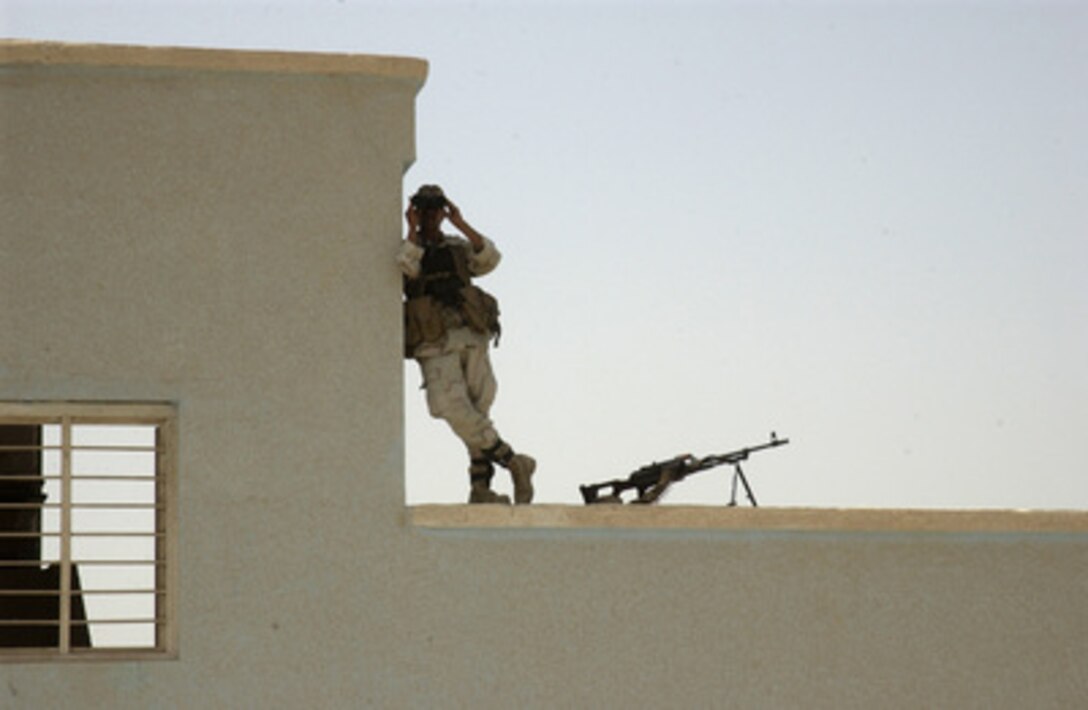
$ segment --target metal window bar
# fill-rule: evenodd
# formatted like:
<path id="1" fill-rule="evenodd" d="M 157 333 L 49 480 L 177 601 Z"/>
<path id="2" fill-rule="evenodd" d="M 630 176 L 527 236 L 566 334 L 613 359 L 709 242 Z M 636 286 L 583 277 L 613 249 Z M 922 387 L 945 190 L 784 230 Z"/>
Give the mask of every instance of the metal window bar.
<path id="1" fill-rule="evenodd" d="M 40 567 L 47 564 L 59 565 L 59 584 L 53 589 L 0 589 L 0 597 L 56 597 L 59 609 L 55 619 L 6 619 L 0 611 L 0 626 L 56 627 L 58 643 L 52 650 L 63 656 L 73 653 L 166 650 L 172 645 L 172 632 L 168 631 L 175 601 L 167 592 L 175 573 L 166 563 L 172 542 L 168 539 L 170 492 L 166 474 L 172 463 L 169 448 L 173 443 L 172 416 L 133 421 L 120 416 L 82 417 L 69 414 L 41 418 L 27 417 L 14 421 L 2 415 L 8 406 L 1 402 L 0 425 L 50 426 L 59 432 L 59 443 L 44 443 L 39 446 L 0 446 L 0 451 L 37 451 L 55 456 L 60 471 L 41 471 L 41 475 L 7 475 L 5 481 L 52 482 L 53 492 L 40 504 L 0 502 L 0 512 L 39 509 L 43 514 L 42 529 L 32 533 L 0 531 L 0 539 L 31 538 L 54 541 L 55 555 L 44 555 L 38 560 L 0 560 L 4 567 Z M 123 643 L 100 647 L 80 648 L 73 645 L 73 628 L 103 629 L 109 627 L 147 627 L 152 635 L 151 642 Z M 76 442 L 76 434 L 83 425 L 152 427 L 155 442 L 148 445 Z M 148 582 L 108 584 L 99 588 L 74 588 L 73 565 L 89 571 L 95 568 L 149 568 Z M 73 619 L 73 599 L 106 598 L 110 596 L 137 600 L 154 614 L 107 616 L 87 611 L 87 619 Z M 98 454 L 149 454 L 153 473 L 119 473 L 106 467 L 86 468 L 75 465 L 76 455 L 88 452 Z M 147 542 L 153 559 L 128 559 L 75 553 L 74 542 L 78 540 L 107 540 Z M 149 512 L 150 524 L 135 522 L 137 530 L 83 529 L 77 519 L 81 511 Z M 151 484 L 149 500 L 136 493 L 141 502 L 93 499 L 95 495 L 77 493 L 73 487 L 77 481 L 80 485 L 104 482 Z M 24 655 L 31 647 L 0 649 L 0 655 Z M 44 513 L 52 510 L 56 520 L 45 530 Z M 145 554 L 134 547 L 136 556 Z"/>
<path id="2" fill-rule="evenodd" d="M 71 651 L 71 487 L 72 452 L 71 447 L 71 416 L 64 416 L 61 423 L 61 500 L 62 506 L 60 528 L 60 607 L 59 650 L 62 655 Z"/>

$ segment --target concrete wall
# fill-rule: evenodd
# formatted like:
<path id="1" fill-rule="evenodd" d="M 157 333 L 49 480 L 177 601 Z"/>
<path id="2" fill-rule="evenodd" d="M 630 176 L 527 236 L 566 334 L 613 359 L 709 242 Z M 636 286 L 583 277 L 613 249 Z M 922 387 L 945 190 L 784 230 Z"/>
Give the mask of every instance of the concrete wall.
<path id="1" fill-rule="evenodd" d="M 427 72 L 422 60 L 8 44 L 0 77 L 3 142 L 0 244 L 0 399 L 177 401 L 180 433 L 180 661 L 148 663 L 4 666 L 0 672 L 0 707 L 80 707 L 72 698 L 87 691 L 97 707 L 246 707 L 248 698 L 269 700 L 262 707 L 304 707 L 304 697 L 336 702 L 361 696 L 389 640 L 396 637 L 390 569 L 398 558 L 384 543 L 399 523 L 404 498 L 400 278 L 392 263 L 402 231 L 402 175 L 414 157 L 414 100 Z"/>
<path id="2" fill-rule="evenodd" d="M 1077 708 L 1088 692 L 1088 601 L 1088 553 L 1083 518 L 1063 522 L 1076 532 L 997 531 L 1016 524 L 997 513 L 988 524 L 957 531 L 919 532 L 896 524 L 896 513 L 866 511 L 867 522 L 837 511 L 660 510 L 578 511 L 572 529 L 556 528 L 567 512 L 543 508 L 495 520 L 493 514 L 416 510 L 416 524 L 435 525 L 413 533 L 426 555 L 415 571 L 422 584 L 442 591 L 415 593 L 412 635 L 424 655 L 415 659 L 423 705 L 442 706 L 442 689 L 468 683 L 474 699 L 502 698 L 507 707 L 976 708 Z"/>
<path id="3" fill-rule="evenodd" d="M 142 662 L 0 664 L 0 707 L 212 708 L 499 707 L 1073 707 L 1088 694 L 1088 526 L 1084 515 L 994 514 L 984 522 L 877 511 L 862 521 L 838 511 L 782 511 L 443 507 L 404 509 L 399 277 L 391 263 L 401 232 L 401 174 L 412 157 L 413 101 L 426 73 L 421 62 L 379 58 L 9 45 L 2 50 L 3 184 L 0 234 L 0 399 L 170 400 L 180 406 L 180 541 L 179 659 Z"/>

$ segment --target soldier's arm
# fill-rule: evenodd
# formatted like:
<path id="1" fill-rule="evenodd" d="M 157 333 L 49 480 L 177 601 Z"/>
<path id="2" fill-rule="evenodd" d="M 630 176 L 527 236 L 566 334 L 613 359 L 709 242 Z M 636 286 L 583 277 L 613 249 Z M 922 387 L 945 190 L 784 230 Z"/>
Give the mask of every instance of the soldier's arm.
<path id="1" fill-rule="evenodd" d="M 419 244 L 418 225 L 418 212 L 410 205 L 406 212 L 406 220 L 408 224 L 408 234 L 402 243 L 396 259 L 401 271 L 410 278 L 418 278 L 420 271 L 420 265 L 424 250 Z"/>
<path id="2" fill-rule="evenodd" d="M 487 238 L 470 225 L 464 218 L 457 206 L 451 202 L 447 201 L 447 218 L 468 240 L 472 247 L 472 253 L 469 260 L 470 269 L 473 275 L 480 276 L 488 273 L 496 267 L 501 259 L 501 254 L 491 240 Z"/>
<path id="3" fill-rule="evenodd" d="M 485 238 L 466 221 L 457 206 L 453 203 L 447 200 L 446 213 L 447 218 L 469 241 L 472 245 L 474 251 L 478 253 L 484 249 L 485 245 Z"/>

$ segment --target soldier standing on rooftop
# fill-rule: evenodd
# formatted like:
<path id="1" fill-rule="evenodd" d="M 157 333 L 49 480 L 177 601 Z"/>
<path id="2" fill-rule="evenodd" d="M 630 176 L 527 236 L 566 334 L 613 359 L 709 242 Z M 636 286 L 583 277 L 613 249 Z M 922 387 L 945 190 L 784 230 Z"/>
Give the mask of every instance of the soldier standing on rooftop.
<path id="1" fill-rule="evenodd" d="M 537 464 L 532 457 L 514 452 L 510 445 L 501 439 L 488 415 L 498 387 L 489 360 L 489 342 L 499 336 L 498 305 L 494 298 L 471 283 L 471 277 L 486 275 L 498 265 L 501 256 L 494 244 L 466 222 L 461 213 L 437 185 L 423 185 L 412 197 L 406 213 L 408 232 L 397 259 L 404 276 L 405 354 L 420 363 L 430 415 L 445 420 L 466 446 L 469 455 L 470 503 L 509 503 L 511 499 L 490 489 L 495 463 L 511 471 L 515 503 L 530 503 L 534 494 L 531 479 Z M 443 235 L 441 227 L 446 220 L 465 236 Z"/>

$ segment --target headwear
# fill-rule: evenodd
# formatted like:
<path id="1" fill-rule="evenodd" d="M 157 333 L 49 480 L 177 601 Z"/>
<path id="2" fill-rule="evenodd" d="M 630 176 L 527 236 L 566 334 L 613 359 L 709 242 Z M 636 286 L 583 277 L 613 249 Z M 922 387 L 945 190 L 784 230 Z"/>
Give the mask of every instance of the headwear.
<path id="1" fill-rule="evenodd" d="M 437 185 L 422 185 L 410 199 L 411 205 L 418 209 L 428 209 L 441 208 L 446 206 L 447 200 L 441 188 Z"/>

